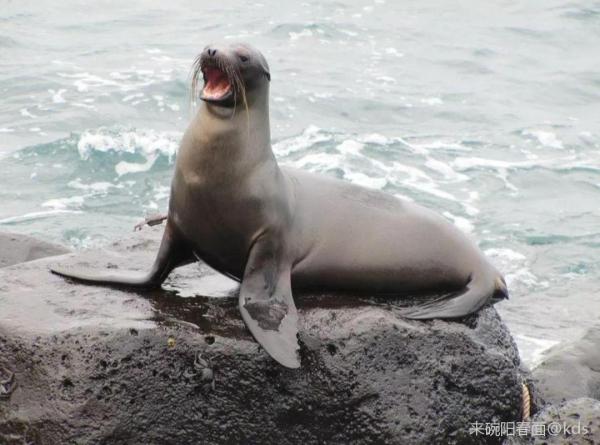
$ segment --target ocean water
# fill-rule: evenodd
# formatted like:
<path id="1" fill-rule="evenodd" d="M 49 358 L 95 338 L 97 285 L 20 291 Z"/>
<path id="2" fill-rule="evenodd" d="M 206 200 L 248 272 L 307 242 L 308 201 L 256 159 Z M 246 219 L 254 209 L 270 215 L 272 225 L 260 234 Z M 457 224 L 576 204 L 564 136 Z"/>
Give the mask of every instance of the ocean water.
<path id="1" fill-rule="evenodd" d="M 474 238 L 507 278 L 512 299 L 497 306 L 515 337 L 526 363 L 533 366 L 547 347 L 579 337 L 587 327 L 600 324 L 600 1 L 587 1 L 399 2 L 389 0 L 277 2 L 109 1 L 4 1 L 0 12 L 0 230 L 26 233 L 81 248 L 99 246 L 126 235 L 144 216 L 166 210 L 170 178 L 179 140 L 194 110 L 189 90 L 189 72 L 194 57 L 210 42 L 247 41 L 263 51 L 271 66 L 271 121 L 274 149 L 280 162 L 331 175 L 415 201 L 437 210 Z"/>

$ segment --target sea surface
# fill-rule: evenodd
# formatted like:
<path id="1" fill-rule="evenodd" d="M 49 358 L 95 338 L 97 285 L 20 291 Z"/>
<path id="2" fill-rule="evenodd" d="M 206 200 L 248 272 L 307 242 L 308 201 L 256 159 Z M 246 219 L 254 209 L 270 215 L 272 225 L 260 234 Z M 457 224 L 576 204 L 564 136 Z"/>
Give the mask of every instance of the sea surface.
<path id="1" fill-rule="evenodd" d="M 588 327 L 600 324 L 600 1 L 439 1 L 400 2 L 391 0 L 216 2 L 180 1 L 0 1 L 0 230 L 24 233 L 81 248 L 101 246 L 128 233 L 146 215 L 166 210 L 171 176 L 180 138 L 195 109 L 190 93 L 190 68 L 194 58 L 207 43 L 246 41 L 263 51 L 271 66 L 271 124 L 274 149 L 281 163 L 319 172 L 419 202 L 438 211 L 471 236 L 507 278 L 512 299 L 497 306 L 516 339 L 526 364 L 535 365 L 548 346 L 577 339 Z"/>

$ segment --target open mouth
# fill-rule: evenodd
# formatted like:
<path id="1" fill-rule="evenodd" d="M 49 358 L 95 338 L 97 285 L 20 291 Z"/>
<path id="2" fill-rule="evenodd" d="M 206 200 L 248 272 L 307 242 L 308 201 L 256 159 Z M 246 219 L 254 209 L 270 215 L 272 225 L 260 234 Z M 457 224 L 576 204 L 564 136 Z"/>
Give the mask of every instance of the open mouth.
<path id="1" fill-rule="evenodd" d="M 205 84 L 202 92 L 201 99 L 208 101 L 218 102 L 227 99 L 231 91 L 231 84 L 227 75 L 225 72 L 214 66 L 208 66 L 202 69 Z"/>

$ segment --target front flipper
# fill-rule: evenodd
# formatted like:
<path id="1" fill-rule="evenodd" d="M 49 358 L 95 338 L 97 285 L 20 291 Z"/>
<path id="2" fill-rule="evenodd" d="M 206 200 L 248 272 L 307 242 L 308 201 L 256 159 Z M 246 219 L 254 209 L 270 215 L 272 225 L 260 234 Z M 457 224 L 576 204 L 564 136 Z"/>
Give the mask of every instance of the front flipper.
<path id="1" fill-rule="evenodd" d="M 134 227 L 134 231 L 140 231 L 144 228 L 143 227 L 147 225 L 151 227 L 157 225 L 162 224 L 162 222 L 168 219 L 168 215 L 164 214 L 155 214 L 157 215 L 150 216 L 146 218 L 141 222 L 135 225 Z"/>
<path id="2" fill-rule="evenodd" d="M 182 265 L 191 263 L 195 260 L 193 253 L 181 235 L 171 224 L 167 223 L 157 256 L 151 270 L 147 273 L 141 273 L 122 271 L 118 272 L 110 270 L 98 271 L 80 268 L 50 267 L 52 273 L 84 283 L 93 284 L 109 285 L 119 287 L 146 289 L 158 288 L 172 270 Z"/>
<path id="3" fill-rule="evenodd" d="M 281 364 L 289 368 L 300 368 L 300 363 L 297 352 L 299 348 L 297 337 L 298 316 L 291 292 L 290 264 L 284 261 L 281 248 L 276 241 L 270 240 L 264 235 L 255 242 L 250 252 L 240 290 L 239 299 L 239 307 L 244 321 L 256 340 L 267 351 L 269 355 Z"/>

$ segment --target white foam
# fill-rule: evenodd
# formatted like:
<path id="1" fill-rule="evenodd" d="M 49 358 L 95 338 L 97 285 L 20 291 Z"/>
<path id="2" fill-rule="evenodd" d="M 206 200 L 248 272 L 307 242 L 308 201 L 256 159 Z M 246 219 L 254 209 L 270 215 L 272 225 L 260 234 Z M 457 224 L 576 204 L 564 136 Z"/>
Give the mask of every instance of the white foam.
<path id="1" fill-rule="evenodd" d="M 119 80 L 126 80 L 131 78 L 131 75 L 129 74 L 124 74 L 120 72 L 112 72 L 108 75 L 112 78 Z"/>
<path id="2" fill-rule="evenodd" d="M 63 96 L 66 91 L 68 90 L 64 89 L 55 90 L 51 89 L 48 89 L 48 92 L 52 95 L 52 99 L 53 103 L 65 103 L 66 101 Z"/>
<path id="3" fill-rule="evenodd" d="M 165 155 L 172 159 L 176 152 L 178 145 L 178 141 L 181 135 L 175 132 L 162 132 L 150 130 L 125 131 L 117 133 L 111 133 L 102 129 L 97 131 L 86 131 L 81 135 L 77 145 L 77 148 L 81 158 L 85 160 L 89 158 L 90 154 L 94 151 L 103 152 L 116 152 L 139 153 L 147 157 L 154 157 L 159 154 Z"/>
<path id="4" fill-rule="evenodd" d="M 505 259 L 509 261 L 522 261 L 526 260 L 526 256 L 520 253 L 508 248 L 490 248 L 485 251 L 485 255 L 492 257 L 496 257 Z"/>
<path id="5" fill-rule="evenodd" d="M 455 224 L 458 228 L 467 233 L 472 233 L 474 229 L 474 225 L 467 219 L 463 217 L 455 215 L 447 211 L 442 214 Z"/>
<path id="6" fill-rule="evenodd" d="M 124 102 L 128 102 L 136 98 L 140 98 L 144 96 L 144 94 L 143 92 L 139 92 L 139 93 L 130 94 L 124 97 L 123 97 L 122 101 Z"/>
<path id="7" fill-rule="evenodd" d="M 170 187 L 162 185 L 158 185 L 155 189 L 155 193 L 154 198 L 157 200 L 162 200 L 169 197 L 170 195 Z"/>
<path id="8" fill-rule="evenodd" d="M 520 351 L 522 351 L 523 356 L 527 358 L 527 363 L 529 368 L 532 369 L 541 363 L 544 357 L 545 352 L 551 348 L 559 344 L 559 341 L 536 338 L 520 334 L 514 334 L 514 337 Z"/>
<path id="9" fill-rule="evenodd" d="M 425 164 L 426 167 L 443 175 L 445 179 L 453 181 L 465 181 L 469 179 L 469 177 L 460 173 L 456 172 L 450 165 L 439 160 L 435 159 L 431 157 L 427 157 Z"/>
<path id="10" fill-rule="evenodd" d="M 429 183 L 435 182 L 425 173 L 421 170 L 415 167 L 407 165 L 397 162 L 393 162 L 391 170 L 395 172 L 400 172 L 408 175 L 409 182 L 423 181 Z"/>
<path id="11" fill-rule="evenodd" d="M 407 174 L 409 176 L 407 180 L 398 181 L 400 186 L 405 183 L 411 187 L 420 191 L 433 195 L 437 197 L 455 202 L 459 200 L 450 193 L 440 190 L 434 180 L 418 168 L 402 164 L 397 162 L 393 162 L 393 171 Z"/>
<path id="12" fill-rule="evenodd" d="M 11 128 L 3 127 L 5 128 L 0 128 L 0 133 L 5 133 L 14 132 L 15 130 Z"/>
<path id="13" fill-rule="evenodd" d="M 362 156 L 361 151 L 365 146 L 361 143 L 351 139 L 347 139 L 337 146 L 336 149 L 343 154 L 350 155 L 358 156 Z"/>
<path id="14" fill-rule="evenodd" d="M 363 135 L 358 138 L 359 141 L 363 143 L 370 144 L 383 145 L 387 145 L 391 143 L 392 141 L 387 137 L 383 135 L 376 133 L 370 133 L 372 134 Z"/>
<path id="15" fill-rule="evenodd" d="M 434 106 L 443 104 L 443 100 L 441 98 L 435 97 L 432 97 L 428 98 L 422 98 L 420 101 L 425 104 L 428 105 Z"/>
<path id="16" fill-rule="evenodd" d="M 404 54 L 397 51 L 396 48 L 390 47 L 386 48 L 385 49 L 385 53 L 389 55 L 392 55 L 398 57 L 403 57 L 404 55 Z"/>
<path id="17" fill-rule="evenodd" d="M 410 202 L 414 202 L 414 200 L 412 197 L 399 193 L 395 193 L 394 196 L 402 200 L 404 200 Z"/>
<path id="18" fill-rule="evenodd" d="M 88 109 L 94 110 L 97 108 L 94 106 L 90 105 L 86 103 L 77 102 L 73 102 L 72 101 L 71 106 Z"/>
<path id="19" fill-rule="evenodd" d="M 449 164 L 430 156 L 427 147 L 466 151 L 471 149 L 454 142 L 436 141 L 424 144 L 410 144 L 400 137 L 390 137 L 375 133 L 354 135 L 350 138 L 343 134 L 327 133 L 312 124 L 299 135 L 279 141 L 274 147 L 277 155 L 284 156 L 300 151 L 304 151 L 301 157 L 293 161 L 294 167 L 307 168 L 314 171 L 330 171 L 336 169 L 342 171 L 345 179 L 366 187 L 381 189 L 389 183 L 399 187 L 407 187 L 462 205 L 467 215 L 474 216 L 480 212 L 472 203 L 475 198 L 469 200 L 459 199 L 447 190 L 439 188 L 446 182 L 455 182 L 468 181 L 470 177 L 457 171 Z M 384 146 L 399 144 L 414 153 L 425 157 L 425 167 L 443 176 L 443 181 L 433 178 L 417 167 L 395 161 L 391 162 L 365 156 L 363 152 L 366 144 Z M 349 171 L 348 166 L 352 158 L 359 158 L 370 166 L 369 173 Z M 473 224 L 465 218 L 453 217 L 453 221 L 467 232 L 473 230 Z M 319 150 L 314 145 L 320 142 L 326 142 L 328 146 L 335 146 L 336 153 Z M 470 193 L 467 188 L 464 193 Z"/>
<path id="20" fill-rule="evenodd" d="M 458 142 L 440 141 L 431 141 L 433 142 L 419 143 L 409 143 L 410 146 L 416 149 L 418 149 L 427 154 L 430 150 L 458 151 L 463 151 L 467 152 L 473 150 L 469 147 L 467 147 Z"/>
<path id="21" fill-rule="evenodd" d="M 22 108 L 20 111 L 20 114 L 25 117 L 36 118 L 37 116 L 33 114 L 26 108 Z"/>
<path id="22" fill-rule="evenodd" d="M 314 125 L 309 125 L 300 135 L 279 141 L 273 145 L 273 149 L 279 156 L 286 156 L 297 151 L 306 149 L 320 142 L 331 140 L 332 138 L 320 130 L 320 128 Z"/>
<path id="23" fill-rule="evenodd" d="M 301 38 L 306 37 L 310 37 L 314 36 L 312 30 L 308 29 L 303 29 L 302 31 L 297 33 L 295 32 L 289 32 L 289 34 L 290 40 L 295 41 Z"/>
<path id="24" fill-rule="evenodd" d="M 112 188 L 121 188 L 124 186 L 121 184 L 116 185 L 108 182 L 98 182 L 87 184 L 82 183 L 80 178 L 76 178 L 75 180 L 69 182 L 67 185 L 72 188 L 81 190 L 94 192 L 105 193 Z"/>
<path id="25" fill-rule="evenodd" d="M 27 221 L 46 218 L 57 215 L 66 214 L 79 214 L 83 212 L 76 210 L 53 209 L 53 210 L 44 211 L 27 213 L 22 215 L 0 219 L 0 224 L 8 224 Z"/>
<path id="26" fill-rule="evenodd" d="M 339 154 L 335 154 L 320 152 L 318 153 L 311 153 L 294 162 L 293 165 L 298 168 L 313 167 L 309 170 L 318 171 L 324 171 L 330 169 L 343 167 L 343 156 Z"/>
<path id="27" fill-rule="evenodd" d="M 120 176 L 131 173 L 138 173 L 147 171 L 151 169 L 155 162 L 158 157 L 157 155 L 150 155 L 145 162 L 141 163 L 134 163 L 123 161 L 119 162 L 115 167 L 115 172 Z"/>
<path id="28" fill-rule="evenodd" d="M 462 204 L 466 212 L 469 216 L 473 217 L 479 214 L 480 210 L 472 204 L 479 200 L 479 194 L 477 191 L 473 191 L 463 187 L 462 191 L 468 194 L 467 199 L 462 202 Z"/>
<path id="29" fill-rule="evenodd" d="M 549 160 L 543 161 L 535 161 L 531 160 L 523 161 L 506 161 L 474 157 L 458 157 L 452 162 L 452 166 L 463 171 L 478 167 L 509 170 L 507 169 L 530 168 L 550 164 Z"/>
<path id="30" fill-rule="evenodd" d="M 562 141 L 557 138 L 556 134 L 548 131 L 538 130 L 526 130 L 521 133 L 525 136 L 529 136 L 535 138 L 542 146 L 552 148 L 560 149 L 564 148 Z"/>
<path id="31" fill-rule="evenodd" d="M 474 157 L 461 157 L 457 158 L 452 162 L 452 166 L 459 171 L 466 171 L 475 168 L 480 168 L 496 170 L 498 177 L 505 183 L 506 187 L 516 193 L 519 190 L 508 180 L 509 170 L 529 169 L 538 167 L 551 168 L 562 170 L 579 167 L 587 169 L 598 169 L 598 167 L 592 166 L 588 163 L 581 163 L 575 162 L 576 156 L 565 156 L 561 157 L 544 159 L 531 159 L 520 161 L 506 161 L 489 159 Z"/>
<path id="32" fill-rule="evenodd" d="M 52 60 L 51 63 L 58 65 L 67 65 L 71 66 L 76 65 L 72 62 L 68 62 L 56 59 L 54 60 Z"/>
<path id="33" fill-rule="evenodd" d="M 74 79 L 73 84 L 79 92 L 88 92 L 96 89 L 100 94 L 105 94 L 107 87 L 126 92 L 135 90 L 139 90 L 158 82 L 171 80 L 171 76 L 170 72 L 157 72 L 152 69 L 137 69 L 134 66 L 125 72 L 111 72 L 106 78 L 99 75 L 86 72 L 69 73 L 59 72 L 58 76 L 69 79 Z M 163 63 L 167 63 L 154 60 L 153 64 Z M 180 62 L 170 60 L 168 63 L 171 64 Z"/>
<path id="34" fill-rule="evenodd" d="M 397 82 L 396 79 L 390 76 L 383 75 L 381 76 L 376 77 L 376 80 L 383 82 L 390 83 L 395 83 Z"/>
<path id="35" fill-rule="evenodd" d="M 490 248 L 485 250 L 485 255 L 490 258 L 495 265 L 504 272 L 504 276 L 509 287 L 516 287 L 523 286 L 527 289 L 545 287 L 549 284 L 539 281 L 537 277 L 529 268 L 529 263 L 527 257 L 521 253 L 506 247 L 500 248 Z"/>
<path id="36" fill-rule="evenodd" d="M 379 177 L 371 177 L 359 172 L 345 171 L 344 174 L 344 178 L 355 184 L 366 187 L 372 189 L 381 189 L 385 187 L 387 183 L 387 179 Z"/>
<path id="37" fill-rule="evenodd" d="M 142 103 L 145 103 L 150 101 L 149 97 L 144 99 L 138 100 L 132 102 L 131 104 L 132 106 L 136 106 Z"/>
<path id="38" fill-rule="evenodd" d="M 81 73 L 58 73 L 58 75 L 65 78 L 69 78 L 76 79 L 73 84 L 79 92 L 87 92 L 91 88 L 103 86 L 119 86 L 120 84 L 114 81 L 109 79 L 105 79 L 99 76 L 91 74 L 87 72 Z"/>
<path id="39" fill-rule="evenodd" d="M 85 198 L 84 196 L 72 196 L 74 197 L 60 198 L 52 199 L 48 200 L 41 204 L 42 207 L 47 207 L 51 208 L 55 210 L 79 209 L 83 205 Z"/>
<path id="40" fill-rule="evenodd" d="M 165 63 L 169 62 L 173 59 L 171 57 L 164 55 L 159 55 L 161 56 L 157 56 L 151 57 L 151 60 L 158 62 Z M 160 72 L 164 72 L 166 71 L 162 71 Z"/>

